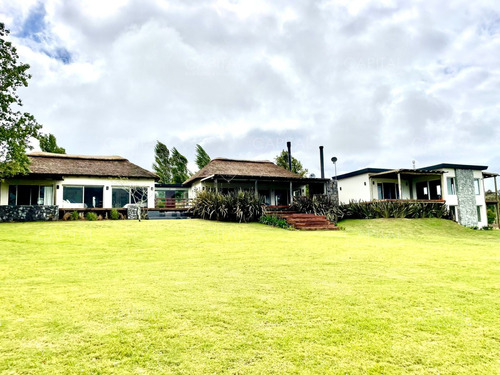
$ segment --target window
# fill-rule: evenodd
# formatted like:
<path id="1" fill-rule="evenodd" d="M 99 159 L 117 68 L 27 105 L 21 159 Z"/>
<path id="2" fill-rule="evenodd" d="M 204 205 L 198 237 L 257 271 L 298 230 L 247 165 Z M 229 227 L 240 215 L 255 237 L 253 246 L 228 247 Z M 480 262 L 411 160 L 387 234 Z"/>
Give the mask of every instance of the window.
<path id="1" fill-rule="evenodd" d="M 447 177 L 448 193 L 448 195 L 456 195 L 456 182 L 455 177 Z"/>
<path id="2" fill-rule="evenodd" d="M 9 194 L 8 205 L 53 205 L 53 186 L 28 185 L 9 185 Z"/>
<path id="3" fill-rule="evenodd" d="M 477 206 L 477 218 L 478 222 L 479 222 L 483 221 L 481 219 L 481 210 L 482 206 Z"/>
<path id="4" fill-rule="evenodd" d="M 398 186 L 396 183 L 379 183 L 377 184 L 378 194 L 378 199 L 399 199 L 399 195 Z"/>
<path id="5" fill-rule="evenodd" d="M 63 199 L 65 203 L 74 204 L 78 204 L 85 208 L 103 208 L 103 186 L 63 186 Z"/>
<path id="6" fill-rule="evenodd" d="M 69 203 L 83 203 L 83 187 L 65 186 L 64 185 L 63 192 L 63 200 L 68 202 Z"/>
<path id="7" fill-rule="evenodd" d="M 112 208 L 120 208 L 124 207 L 128 204 L 138 204 L 144 207 L 148 206 L 148 187 L 112 187 Z"/>
<path id="8" fill-rule="evenodd" d="M 478 195 L 480 195 L 480 180 L 478 179 L 474 179 L 475 194 Z"/>

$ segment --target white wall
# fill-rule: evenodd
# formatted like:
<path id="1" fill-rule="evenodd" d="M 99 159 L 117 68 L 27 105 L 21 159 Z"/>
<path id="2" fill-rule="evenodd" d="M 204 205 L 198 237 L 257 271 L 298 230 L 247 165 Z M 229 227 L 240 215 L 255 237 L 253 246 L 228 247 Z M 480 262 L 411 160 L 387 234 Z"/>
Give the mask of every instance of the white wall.
<path id="1" fill-rule="evenodd" d="M 360 200 L 365 201 L 369 201 L 373 199 L 370 193 L 370 184 L 369 175 L 370 174 L 366 173 L 361 175 L 345 178 L 338 180 L 338 187 L 339 199 L 340 203 L 348 203 L 352 200 L 358 201 Z M 376 191 L 376 185 L 375 187 L 375 193 Z"/>
<path id="2" fill-rule="evenodd" d="M 112 187 L 148 187 L 148 208 L 154 208 L 155 202 L 154 180 L 136 179 L 123 179 L 101 178 L 68 177 L 61 181 L 57 181 L 55 185 L 59 185 L 59 189 L 56 188 L 56 203 L 59 207 L 64 208 L 63 195 L 64 186 L 103 186 L 103 208 L 112 208 Z"/>
<path id="3" fill-rule="evenodd" d="M 52 185 L 54 189 L 55 204 L 64 209 L 63 194 L 63 190 L 64 186 L 103 186 L 103 208 L 112 208 L 112 187 L 148 187 L 148 208 L 154 208 L 155 202 L 154 180 L 136 179 L 123 179 L 101 178 L 67 177 L 63 180 L 54 181 L 42 180 L 17 180 L 13 179 L 8 181 L 8 183 L 1 183 L 0 188 L 0 205 L 8 205 L 8 195 L 9 185 Z"/>

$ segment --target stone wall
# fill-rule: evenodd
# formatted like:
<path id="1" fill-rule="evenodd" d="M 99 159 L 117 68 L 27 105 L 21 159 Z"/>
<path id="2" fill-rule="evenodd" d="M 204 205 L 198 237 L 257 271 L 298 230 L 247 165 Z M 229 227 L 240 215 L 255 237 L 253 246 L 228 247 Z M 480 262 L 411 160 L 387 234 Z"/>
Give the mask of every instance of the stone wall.
<path id="1" fill-rule="evenodd" d="M 338 185 L 336 180 L 331 180 L 327 182 L 326 187 L 326 195 L 330 197 L 335 201 L 337 205 L 339 204 Z"/>
<path id="2" fill-rule="evenodd" d="M 0 206 L 0 222 L 18 222 L 41 221 L 47 221 L 58 220 L 59 212 L 58 206 L 50 206 L 37 205 L 33 206 Z"/>
<path id="3" fill-rule="evenodd" d="M 475 192 L 473 171 L 465 169 L 457 169 L 455 170 L 458 205 L 458 220 L 459 224 L 470 227 L 478 226 L 478 221 Z"/>

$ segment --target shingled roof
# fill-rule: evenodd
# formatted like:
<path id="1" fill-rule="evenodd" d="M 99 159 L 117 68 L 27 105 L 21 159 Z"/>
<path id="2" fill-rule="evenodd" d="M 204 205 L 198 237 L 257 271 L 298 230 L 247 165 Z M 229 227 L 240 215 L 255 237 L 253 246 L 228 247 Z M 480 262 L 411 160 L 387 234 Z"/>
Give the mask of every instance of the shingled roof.
<path id="1" fill-rule="evenodd" d="M 195 174 L 183 183 L 186 185 L 198 180 L 213 176 L 231 176 L 244 178 L 283 179 L 304 179 L 299 175 L 276 165 L 270 161 L 258 161 L 240 160 L 220 158 L 216 158 Z"/>
<path id="2" fill-rule="evenodd" d="M 40 152 L 35 152 L 28 154 L 31 163 L 29 167 L 31 172 L 28 176 L 74 176 L 97 177 L 131 178 L 142 179 L 152 179 L 159 180 L 155 174 L 144 169 L 119 156 L 93 156 L 75 155 L 59 154 Z"/>

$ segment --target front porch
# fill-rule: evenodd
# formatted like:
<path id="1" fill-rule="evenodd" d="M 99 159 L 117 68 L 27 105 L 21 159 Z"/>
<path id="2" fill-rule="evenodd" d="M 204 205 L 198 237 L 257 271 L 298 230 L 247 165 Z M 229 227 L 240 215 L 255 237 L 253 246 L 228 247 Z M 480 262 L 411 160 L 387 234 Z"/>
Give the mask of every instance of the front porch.
<path id="1" fill-rule="evenodd" d="M 398 200 L 420 202 L 444 202 L 443 197 L 443 171 L 430 171 L 403 169 L 394 170 L 381 172 L 370 175 L 370 196 L 371 200 Z"/>
<path id="2" fill-rule="evenodd" d="M 234 192 L 239 190 L 254 191 L 256 196 L 259 196 L 263 205 L 270 206 L 288 206 L 292 204 L 294 197 L 305 196 L 311 196 L 319 194 L 327 194 L 328 190 L 327 184 L 332 180 L 327 179 L 305 178 L 298 178 L 294 179 L 262 177 L 258 178 L 227 176 L 220 175 L 216 176 L 215 175 L 203 179 L 199 185 L 193 187 L 193 197 L 196 189 L 211 189 L 217 192 L 224 193 Z"/>

